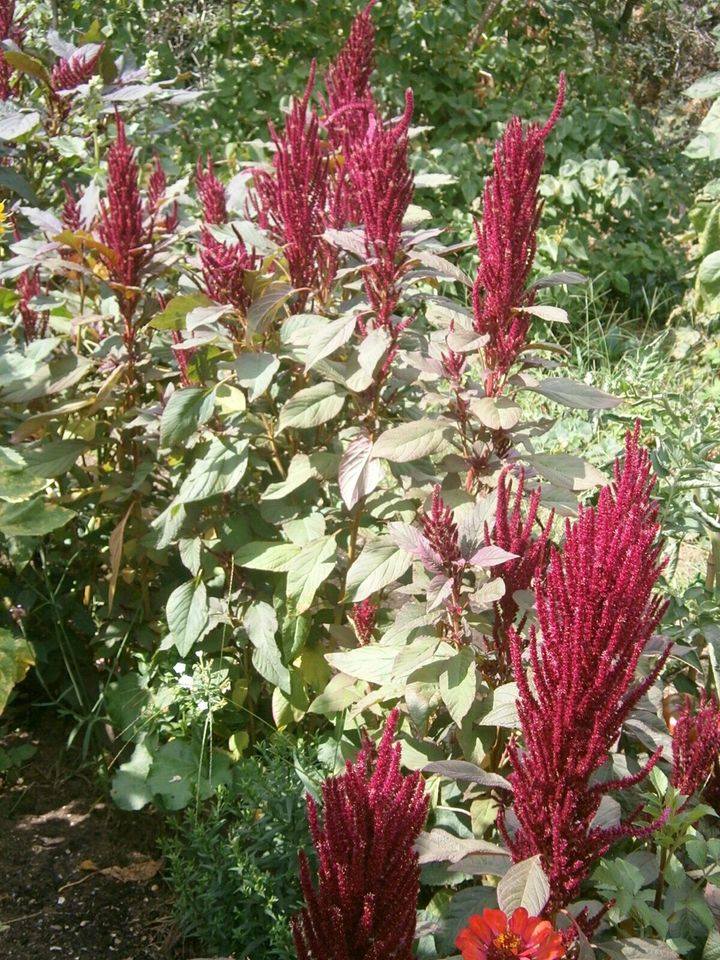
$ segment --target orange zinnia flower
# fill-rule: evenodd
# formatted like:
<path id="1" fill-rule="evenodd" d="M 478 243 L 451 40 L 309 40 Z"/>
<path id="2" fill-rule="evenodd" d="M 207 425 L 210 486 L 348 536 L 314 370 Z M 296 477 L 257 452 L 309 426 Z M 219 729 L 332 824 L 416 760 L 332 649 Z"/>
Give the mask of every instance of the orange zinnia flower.
<path id="1" fill-rule="evenodd" d="M 561 960 L 566 955 L 561 935 L 555 931 L 551 923 L 536 917 L 529 917 L 526 909 L 521 907 L 515 910 L 509 919 L 502 910 L 485 909 L 482 914 L 469 917 L 469 926 L 460 932 L 456 940 L 456 946 L 461 950 L 463 960 L 547 960 Z"/>

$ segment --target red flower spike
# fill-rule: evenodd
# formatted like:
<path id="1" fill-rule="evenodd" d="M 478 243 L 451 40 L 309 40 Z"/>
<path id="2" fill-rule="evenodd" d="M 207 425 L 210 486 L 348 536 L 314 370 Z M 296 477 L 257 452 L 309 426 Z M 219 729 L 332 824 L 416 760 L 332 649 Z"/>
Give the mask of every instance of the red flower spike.
<path id="1" fill-rule="evenodd" d="M 86 83 L 95 75 L 100 57 L 101 57 L 105 44 L 101 44 L 94 49 L 90 47 L 81 47 L 74 51 L 69 58 L 60 58 L 53 66 L 51 76 L 51 89 L 55 93 L 71 91 Z"/>
<path id="2" fill-rule="evenodd" d="M 530 631 L 529 650 L 533 673 L 532 688 L 521 659 L 522 643 L 517 633 L 510 631 L 512 667 L 519 688 L 518 711 L 525 747 L 523 751 L 513 742 L 508 748 L 513 770 L 514 811 L 520 825 L 515 837 L 508 837 L 501 814 L 500 824 L 516 862 L 540 853 L 551 891 L 547 916 L 575 900 L 593 861 L 622 836 L 648 837 L 665 820 L 639 826 L 630 820 L 611 828 L 592 826 L 603 794 L 636 784 L 649 772 L 661 753 L 655 753 L 638 775 L 607 783 L 591 783 L 592 775 L 603 765 L 632 708 L 655 681 L 669 653 L 669 646 L 645 679 L 635 681 L 637 662 L 667 607 L 653 591 L 663 569 L 657 506 L 650 496 L 655 482 L 647 451 L 638 445 L 639 425 L 625 437 L 625 464 L 615 463 L 614 482 L 602 489 L 596 506 L 582 509 L 576 521 L 567 523 L 564 550 L 552 549 L 546 577 L 535 589 L 542 644 L 533 627 Z"/>
<path id="3" fill-rule="evenodd" d="M 108 169 L 107 198 L 100 205 L 99 239 L 112 251 L 112 256 L 103 256 L 103 261 L 111 281 L 125 288 L 137 288 L 140 284 L 143 271 L 150 258 L 149 244 L 150 239 L 143 225 L 143 207 L 138 184 L 138 168 L 132 147 L 127 143 L 124 121 L 116 115 L 117 139 L 110 149 L 107 158 Z M 125 340 L 129 350 L 134 340 L 132 318 L 139 296 L 137 291 L 125 289 L 119 292 L 121 311 L 125 324 Z"/>
<path id="4" fill-rule="evenodd" d="M 677 718 L 672 731 L 673 766 L 672 783 L 680 792 L 688 797 L 702 788 L 710 775 L 714 764 L 720 754 L 720 708 L 716 700 L 703 693 L 699 709 L 695 712 L 688 696 L 683 709 Z"/>
<path id="5" fill-rule="evenodd" d="M 541 495 L 539 487 L 530 496 L 524 514 L 522 504 L 525 488 L 525 471 L 521 469 L 518 475 L 515 496 L 511 498 L 512 484 L 509 472 L 506 468 L 501 474 L 498 483 L 495 521 L 492 536 L 487 525 L 485 531 L 485 545 L 494 544 L 518 556 L 495 568 L 495 575 L 501 577 L 505 585 L 505 594 L 495 605 L 495 617 L 493 629 L 493 641 L 498 669 L 504 682 L 512 678 L 503 676 L 510 665 L 509 656 L 508 635 L 518 613 L 518 606 L 514 596 L 516 592 L 530 589 L 544 571 L 547 564 L 549 549 L 549 537 L 554 517 L 552 513 L 538 537 L 533 537 Z"/>
<path id="6" fill-rule="evenodd" d="M 26 31 L 20 23 L 15 23 L 15 0 L 0 0 L 0 40 L 10 40 L 21 49 Z M 19 78 L 11 83 L 11 78 L 14 71 L 10 64 L 5 60 L 4 56 L 0 56 L 0 101 L 5 101 L 18 94 L 19 88 Z"/>
<path id="7" fill-rule="evenodd" d="M 47 311 L 42 314 L 30 307 L 29 302 L 41 293 L 41 288 L 38 270 L 34 269 L 25 271 L 17 277 L 16 286 L 19 297 L 18 309 L 22 318 L 25 338 L 27 344 L 33 340 L 44 337 L 47 329 L 48 319 Z"/>
<path id="8" fill-rule="evenodd" d="M 156 153 L 154 160 L 154 166 L 148 182 L 147 197 L 147 211 L 150 216 L 155 218 L 165 197 L 167 186 L 167 178 L 159 157 Z M 160 224 L 166 233 L 173 233 L 179 222 L 179 213 L 177 200 L 161 220 Z"/>
<path id="9" fill-rule="evenodd" d="M 203 219 L 206 224 L 224 224 L 227 219 L 225 188 L 215 175 L 212 157 L 208 153 L 207 160 L 207 170 L 205 170 L 199 158 L 196 165 L 196 183 L 203 210 Z"/>
<path id="10" fill-rule="evenodd" d="M 273 159 L 273 172 L 258 171 L 255 178 L 260 225 L 271 233 L 276 242 L 283 245 L 291 283 L 299 292 L 294 304 L 294 310 L 301 313 L 311 291 L 323 298 L 335 273 L 337 254 L 323 238 L 329 197 L 329 165 L 325 147 L 320 138 L 318 112 L 309 104 L 314 83 L 316 66 L 314 61 L 303 99 L 294 99 L 282 133 L 278 133 L 273 124 L 269 124 L 270 134 L 276 149 Z"/>
<path id="11" fill-rule="evenodd" d="M 325 75 L 326 101 L 324 105 L 326 113 L 325 125 L 327 129 L 330 146 L 346 160 L 353 152 L 355 145 L 362 142 L 366 134 L 370 117 L 374 109 L 374 102 L 370 81 L 375 64 L 375 33 L 372 17 L 372 8 L 376 0 L 371 0 L 352 23 L 347 40 L 334 62 L 330 65 Z"/>
<path id="12" fill-rule="evenodd" d="M 416 918 L 420 871 L 414 844 L 425 822 L 428 804 L 421 775 L 417 772 L 405 776 L 400 771 L 400 745 L 392 746 L 399 711 L 392 710 L 377 750 L 367 737 L 355 763 L 347 763 L 344 775 L 327 780 L 323 786 L 323 821 L 321 826 L 316 805 L 308 796 L 308 819 L 318 859 L 318 887 L 313 885 L 307 858 L 300 855 L 300 876 L 306 906 L 292 924 L 298 960 L 411 960 Z"/>
<path id="13" fill-rule="evenodd" d="M 479 266 L 473 290 L 474 330 L 491 338 L 485 348 L 485 387 L 487 395 L 499 395 L 508 373 L 526 340 L 531 317 L 519 308 L 533 304 L 534 294 L 526 289 L 536 250 L 536 237 L 542 205 L 537 188 L 544 160 L 544 142 L 560 115 L 565 97 L 565 79 L 561 73 L 556 105 L 547 123 L 542 127 L 534 123 L 525 128 L 518 117 L 511 118 L 501 139 L 496 143 L 494 155 L 494 172 L 485 185 L 482 221 L 475 224 Z"/>
<path id="14" fill-rule="evenodd" d="M 405 110 L 400 120 L 392 124 L 382 121 L 376 110 L 372 115 L 364 141 L 356 146 L 348 161 L 348 175 L 364 228 L 365 248 L 369 261 L 364 270 L 364 287 L 374 314 L 374 327 L 388 330 L 391 343 L 377 379 L 376 387 L 385 379 L 396 352 L 398 340 L 413 318 L 397 319 L 392 316 L 400 298 L 400 282 L 405 268 L 398 260 L 402 252 L 402 223 L 413 196 L 413 176 L 408 164 L 408 132 L 413 110 L 413 93 L 407 89 Z"/>
<path id="15" fill-rule="evenodd" d="M 64 181 L 63 186 L 65 194 L 65 201 L 61 213 L 61 219 L 63 226 L 72 231 L 76 231 L 80 229 L 82 225 L 80 206 L 80 198 L 76 197 L 70 185 Z"/>
<path id="16" fill-rule="evenodd" d="M 509 917 L 501 910 L 485 909 L 482 914 L 471 916 L 466 927 L 458 935 L 455 944 L 461 951 L 463 960 L 514 960 L 518 958 L 525 960 L 561 960 L 567 953 L 561 936 L 547 920 L 528 916 L 526 908 L 520 907 Z"/>
<path id="17" fill-rule="evenodd" d="M 362 601 L 353 605 L 350 616 L 355 626 L 358 638 L 361 645 L 367 645 L 372 639 L 377 611 L 377 605 L 373 602 L 371 598 L 367 598 Z"/>

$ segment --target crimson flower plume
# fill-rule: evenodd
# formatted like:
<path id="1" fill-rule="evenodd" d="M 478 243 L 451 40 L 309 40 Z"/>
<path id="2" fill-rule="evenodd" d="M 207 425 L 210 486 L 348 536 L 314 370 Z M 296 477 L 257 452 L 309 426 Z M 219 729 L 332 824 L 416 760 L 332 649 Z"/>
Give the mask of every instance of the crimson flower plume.
<path id="1" fill-rule="evenodd" d="M 694 711 L 689 696 L 673 727 L 673 766 L 672 783 L 682 794 L 689 796 L 702 787 L 708 778 L 716 761 L 720 755 L 720 707 L 715 699 L 703 694 L 699 709 Z"/>
<path id="2" fill-rule="evenodd" d="M 654 590 L 663 568 L 657 506 L 650 496 L 655 482 L 647 451 L 639 446 L 639 424 L 626 436 L 624 465 L 615 464 L 613 483 L 602 489 L 596 506 L 582 509 L 574 523 L 567 522 L 563 550 L 553 548 L 546 576 L 536 587 L 536 604 L 542 644 L 534 628 L 530 630 L 529 650 L 533 679 L 532 686 L 521 658 L 523 646 L 517 633 L 511 633 L 512 666 L 519 690 L 518 711 L 525 749 L 513 743 L 508 748 L 513 770 L 514 810 L 520 828 L 510 838 L 501 815 L 500 822 L 515 861 L 539 854 L 551 885 L 548 916 L 576 899 L 593 861 L 622 836 L 648 837 L 660 824 L 637 824 L 633 818 L 609 828 L 592 824 L 604 794 L 639 783 L 657 761 L 659 750 L 637 775 L 612 782 L 593 782 L 593 776 L 605 762 L 631 710 L 657 678 L 669 653 L 668 647 L 644 680 L 635 680 L 638 660 L 659 623 L 666 606 Z"/>
<path id="3" fill-rule="evenodd" d="M 531 317 L 520 308 L 533 304 L 533 293 L 527 291 L 527 282 L 536 252 L 536 237 L 542 205 L 538 190 L 544 159 L 544 143 L 560 115 L 564 103 L 565 87 L 564 74 L 561 74 L 557 101 L 550 117 L 543 127 L 533 123 L 525 128 L 519 116 L 511 118 L 494 151 L 494 171 L 484 188 L 482 219 L 475 226 L 479 265 L 473 291 L 474 330 L 491 338 L 485 348 L 485 386 L 487 395 L 496 395 L 501 391 L 508 373 L 525 342 Z"/>
<path id="4" fill-rule="evenodd" d="M 316 803 L 308 796 L 308 819 L 318 859 L 318 885 L 314 886 L 307 857 L 300 855 L 301 883 L 306 905 L 292 925 L 298 960 L 411 960 L 416 918 L 420 871 L 414 845 L 426 819 L 428 803 L 420 773 L 403 775 L 400 770 L 400 747 L 392 744 L 399 711 L 392 710 L 377 751 L 367 737 L 355 763 L 348 762 L 344 775 L 328 779 L 323 786 L 323 819 L 321 824 Z"/>
<path id="5" fill-rule="evenodd" d="M 21 23 L 15 22 L 16 5 L 15 0 L 0 0 L 0 41 L 9 40 L 21 49 L 26 32 Z M 19 80 L 11 82 L 13 69 L 3 56 L 0 56 L 0 100 L 5 101 L 18 94 Z"/>

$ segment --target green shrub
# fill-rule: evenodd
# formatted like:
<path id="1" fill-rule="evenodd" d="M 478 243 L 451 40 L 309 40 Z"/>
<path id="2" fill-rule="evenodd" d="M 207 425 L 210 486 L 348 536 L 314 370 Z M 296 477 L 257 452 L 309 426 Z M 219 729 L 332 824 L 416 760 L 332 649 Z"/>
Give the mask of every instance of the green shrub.
<path id="1" fill-rule="evenodd" d="M 197 811 L 188 809 L 173 825 L 163 847 L 176 900 L 176 916 L 185 935 L 198 939 L 206 950 L 254 960 L 286 960 L 292 953 L 289 919 L 301 904 L 297 871 L 297 851 L 310 845 L 303 795 L 305 790 L 293 766 L 293 753 L 282 741 L 260 748 L 255 758 L 240 761 L 235 768 L 232 786 L 222 789 L 211 803 Z M 310 752 L 302 749 L 303 761 L 307 764 Z"/>

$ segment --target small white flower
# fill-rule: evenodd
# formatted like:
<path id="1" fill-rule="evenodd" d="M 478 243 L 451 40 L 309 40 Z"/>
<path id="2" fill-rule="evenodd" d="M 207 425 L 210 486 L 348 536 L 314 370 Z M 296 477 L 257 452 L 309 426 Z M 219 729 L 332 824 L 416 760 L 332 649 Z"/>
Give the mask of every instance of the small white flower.
<path id="1" fill-rule="evenodd" d="M 207 701 L 202 699 L 197 702 L 197 707 L 199 711 L 204 712 L 208 710 L 209 705 Z"/>
<path id="2" fill-rule="evenodd" d="M 181 687 L 188 690 L 192 690 L 194 686 L 194 681 L 193 677 L 185 674 L 180 677 L 178 682 Z"/>
<path id="3" fill-rule="evenodd" d="M 183 662 L 179 662 L 174 665 L 173 670 L 176 674 L 181 675 L 185 673 L 186 667 Z"/>

